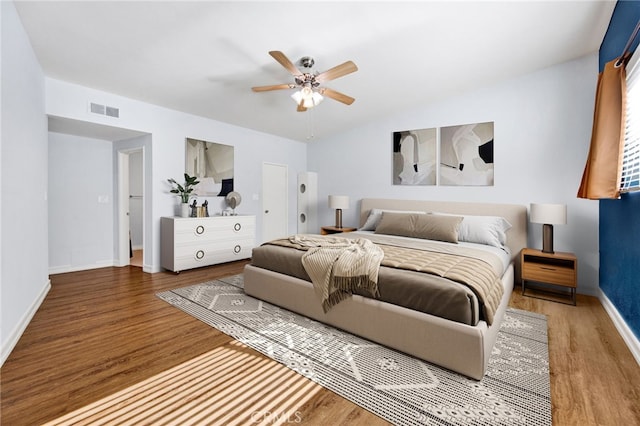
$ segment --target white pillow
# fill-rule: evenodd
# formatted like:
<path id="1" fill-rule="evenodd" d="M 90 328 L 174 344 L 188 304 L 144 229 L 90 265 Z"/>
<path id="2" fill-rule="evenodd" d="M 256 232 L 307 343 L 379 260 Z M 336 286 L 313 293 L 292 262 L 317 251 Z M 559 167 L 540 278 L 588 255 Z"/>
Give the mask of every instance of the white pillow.
<path id="1" fill-rule="evenodd" d="M 370 212 L 368 217 L 364 224 L 359 230 L 364 231 L 375 231 L 382 218 L 382 213 L 385 212 L 395 213 L 418 214 L 427 214 L 423 211 L 407 211 L 389 210 L 385 210 L 373 208 Z"/>
<path id="2" fill-rule="evenodd" d="M 463 220 L 460 225 L 458 232 L 458 241 L 462 241 L 483 244 L 503 248 L 507 240 L 506 233 L 512 226 L 505 218 L 498 216 L 486 216 L 462 215 L 434 212 L 431 213 L 435 215 L 463 216 Z"/>

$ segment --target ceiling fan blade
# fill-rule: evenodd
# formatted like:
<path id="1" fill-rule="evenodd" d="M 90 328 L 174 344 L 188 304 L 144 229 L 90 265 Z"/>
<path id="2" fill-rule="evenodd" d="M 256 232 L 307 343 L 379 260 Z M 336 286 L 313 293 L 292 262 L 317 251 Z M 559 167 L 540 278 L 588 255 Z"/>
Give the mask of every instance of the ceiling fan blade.
<path id="1" fill-rule="evenodd" d="M 270 51 L 269 54 L 293 75 L 296 76 L 302 75 L 303 73 L 299 71 L 295 65 L 280 51 Z"/>
<path id="2" fill-rule="evenodd" d="M 302 104 L 302 101 L 299 105 L 298 103 L 297 112 L 303 112 L 307 111 L 307 107 L 306 109 Z"/>
<path id="3" fill-rule="evenodd" d="M 347 61 L 328 70 L 321 73 L 315 77 L 315 80 L 320 83 L 335 79 L 354 72 L 358 70 L 357 66 L 351 61 Z"/>
<path id="4" fill-rule="evenodd" d="M 252 87 L 253 92 L 259 92 L 275 90 L 288 89 L 294 88 L 297 87 L 293 84 L 277 84 L 279 85 L 260 86 L 256 87 Z"/>
<path id="5" fill-rule="evenodd" d="M 319 91 L 321 94 L 328 97 L 343 103 L 347 105 L 351 105 L 355 100 L 355 98 L 349 96 L 342 93 L 329 88 L 321 88 Z"/>

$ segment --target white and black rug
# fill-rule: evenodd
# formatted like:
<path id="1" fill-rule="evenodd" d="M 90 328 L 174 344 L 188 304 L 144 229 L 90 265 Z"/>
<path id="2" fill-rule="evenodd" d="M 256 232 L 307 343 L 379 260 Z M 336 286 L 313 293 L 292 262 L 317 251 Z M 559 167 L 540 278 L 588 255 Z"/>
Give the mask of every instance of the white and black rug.
<path id="1" fill-rule="evenodd" d="M 551 413 L 546 319 L 543 315 L 519 310 L 508 309 L 489 363 L 488 371 L 482 381 L 476 381 L 326 325 L 246 295 L 243 290 L 243 276 L 236 276 L 159 293 L 160 298 L 208 324 L 394 424 L 403 425 L 551 425 Z"/>

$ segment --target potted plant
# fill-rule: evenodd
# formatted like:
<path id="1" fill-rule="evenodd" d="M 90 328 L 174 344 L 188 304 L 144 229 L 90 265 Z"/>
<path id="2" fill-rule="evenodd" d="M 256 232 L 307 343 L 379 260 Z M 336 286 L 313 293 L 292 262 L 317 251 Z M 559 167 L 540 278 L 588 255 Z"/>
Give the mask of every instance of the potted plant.
<path id="1" fill-rule="evenodd" d="M 189 217 L 189 201 L 192 196 L 191 193 L 193 192 L 194 188 L 199 182 L 195 176 L 189 176 L 186 172 L 184 175 L 185 182 L 181 185 L 172 178 L 168 179 L 168 183 L 172 184 L 172 188 L 169 192 L 180 195 L 181 200 L 181 217 Z"/>

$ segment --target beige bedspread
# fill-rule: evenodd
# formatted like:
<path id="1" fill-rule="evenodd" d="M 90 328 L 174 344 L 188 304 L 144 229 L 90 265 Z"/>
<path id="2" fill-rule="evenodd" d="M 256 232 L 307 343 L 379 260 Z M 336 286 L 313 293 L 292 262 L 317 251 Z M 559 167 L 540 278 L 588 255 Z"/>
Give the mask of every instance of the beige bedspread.
<path id="1" fill-rule="evenodd" d="M 324 312 L 326 312 L 338 303 L 358 290 L 367 292 L 374 297 L 379 296 L 377 285 L 379 267 L 384 255 L 382 249 L 366 239 L 348 239 L 336 237 L 324 237 L 312 235 L 294 235 L 286 239 L 282 239 L 271 242 L 273 244 L 293 247 L 307 251 L 302 258 L 302 263 L 312 282 L 315 291 L 321 301 Z"/>
<path id="2" fill-rule="evenodd" d="M 497 309 L 504 291 L 501 283 L 502 265 L 501 261 L 489 253 L 454 245 L 447 246 L 440 243 L 422 240 L 414 244 L 399 245 L 391 239 L 384 238 L 384 236 L 366 236 L 384 251 L 384 257 L 381 262 L 382 266 L 390 267 L 434 275 L 461 283 L 472 289 L 480 301 L 484 317 L 488 324 L 492 324 Z M 309 247 L 296 246 L 287 239 L 266 243 L 293 247 L 307 251 Z M 323 238 L 344 239 L 335 237 L 317 237 Z"/>

